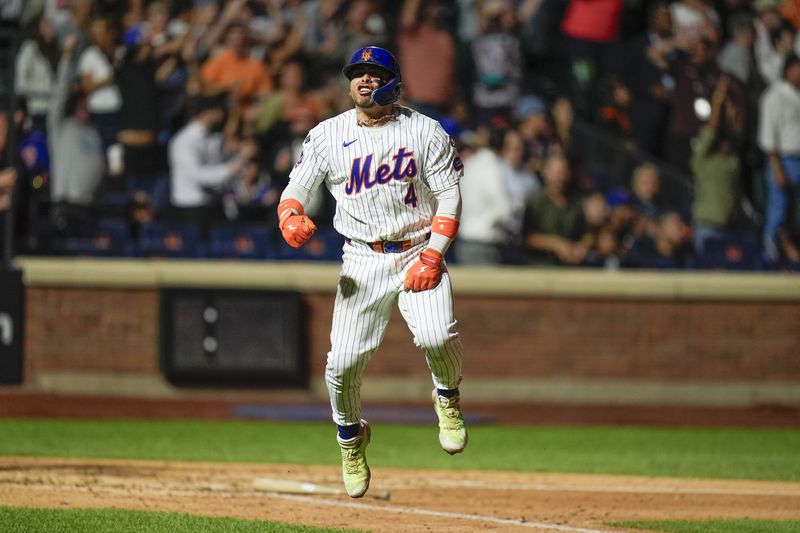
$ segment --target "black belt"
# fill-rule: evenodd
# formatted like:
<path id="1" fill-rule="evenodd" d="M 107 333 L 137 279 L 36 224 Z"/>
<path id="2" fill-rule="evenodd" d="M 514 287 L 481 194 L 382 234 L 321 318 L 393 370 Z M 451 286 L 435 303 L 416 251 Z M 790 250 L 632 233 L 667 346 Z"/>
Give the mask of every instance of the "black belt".
<path id="1" fill-rule="evenodd" d="M 412 240 L 395 241 L 380 241 L 363 243 L 371 248 L 378 253 L 400 253 L 409 250 L 413 245 Z M 430 237 L 430 233 L 425 235 L 425 241 Z M 353 242 L 351 239 L 347 238 L 346 241 L 349 244 Z"/>

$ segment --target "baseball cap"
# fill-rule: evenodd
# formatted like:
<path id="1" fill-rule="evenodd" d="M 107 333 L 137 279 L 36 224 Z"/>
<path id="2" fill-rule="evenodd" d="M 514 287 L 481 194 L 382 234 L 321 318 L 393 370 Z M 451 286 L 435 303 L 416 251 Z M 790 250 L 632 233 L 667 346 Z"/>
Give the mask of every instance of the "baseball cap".
<path id="1" fill-rule="evenodd" d="M 522 120 L 534 115 L 539 114 L 546 113 L 547 109 L 546 103 L 540 98 L 536 96 L 530 95 L 528 96 L 524 96 L 519 99 L 514 109 L 514 115 L 517 120 Z"/>
<path id="2" fill-rule="evenodd" d="M 137 45 L 141 39 L 143 35 L 142 29 L 140 25 L 129 28 L 124 34 L 123 39 L 123 43 L 125 46 L 132 47 Z"/>

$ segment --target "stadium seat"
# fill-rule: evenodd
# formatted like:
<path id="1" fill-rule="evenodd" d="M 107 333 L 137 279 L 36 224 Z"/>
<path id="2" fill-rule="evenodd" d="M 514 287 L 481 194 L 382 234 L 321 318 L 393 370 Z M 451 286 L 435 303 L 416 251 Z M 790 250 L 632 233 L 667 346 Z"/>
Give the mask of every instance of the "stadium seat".
<path id="1" fill-rule="evenodd" d="M 128 237 L 128 225 L 124 219 L 101 219 L 87 236 L 65 238 L 62 244 L 62 252 L 67 255 L 110 257 L 122 257 L 131 255 L 133 251 L 133 245 Z"/>
<path id="2" fill-rule="evenodd" d="M 262 225 L 230 225 L 211 228 L 208 252 L 209 257 L 218 258 L 257 259 L 268 259 L 275 258 L 277 254 L 274 244 L 273 236 L 267 227 Z"/>
<path id="3" fill-rule="evenodd" d="M 344 240 L 332 227 L 323 227 L 318 229 L 312 238 L 303 246 L 297 249 L 288 246 L 284 244 L 279 248 L 281 259 L 304 261 L 324 261 L 333 262 L 340 261 L 342 257 Z"/>
<path id="4" fill-rule="evenodd" d="M 205 256 L 205 248 L 199 237 L 199 233 L 196 227 L 186 225 L 169 223 L 152 223 L 143 226 L 136 247 L 137 254 L 146 257 L 181 258 L 197 258 Z"/>
<path id="5" fill-rule="evenodd" d="M 760 247 L 757 239 L 744 237 L 709 237 L 704 244 L 704 252 L 700 260 L 702 268 L 714 270 L 730 270 L 747 271 L 760 269 Z"/>

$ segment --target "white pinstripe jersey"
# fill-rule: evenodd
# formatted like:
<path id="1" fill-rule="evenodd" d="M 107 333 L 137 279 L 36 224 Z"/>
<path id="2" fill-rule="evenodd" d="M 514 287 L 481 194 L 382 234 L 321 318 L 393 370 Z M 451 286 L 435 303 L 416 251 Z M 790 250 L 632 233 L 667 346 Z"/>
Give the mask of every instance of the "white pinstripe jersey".
<path id="1" fill-rule="evenodd" d="M 385 125 L 377 127 L 357 126 L 355 108 L 322 122 L 311 130 L 304 142 L 303 151 L 290 175 L 291 182 L 312 192 L 324 182 L 336 200 L 335 229 L 345 237 L 365 242 L 419 238 L 429 231 L 437 205 L 434 192 L 457 185 L 464 170 L 454 144 L 438 122 L 409 108 L 395 105 L 395 117 Z"/>

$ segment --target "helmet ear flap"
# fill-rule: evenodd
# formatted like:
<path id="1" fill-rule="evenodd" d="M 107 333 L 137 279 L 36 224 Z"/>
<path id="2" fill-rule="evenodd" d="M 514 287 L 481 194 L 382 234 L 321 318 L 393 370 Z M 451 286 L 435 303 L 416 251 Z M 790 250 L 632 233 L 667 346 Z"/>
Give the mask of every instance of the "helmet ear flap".
<path id="1" fill-rule="evenodd" d="M 385 106 L 394 103 L 399 98 L 402 87 L 402 81 L 397 77 L 393 77 L 384 85 L 373 91 L 371 98 L 374 102 L 380 106 Z"/>

